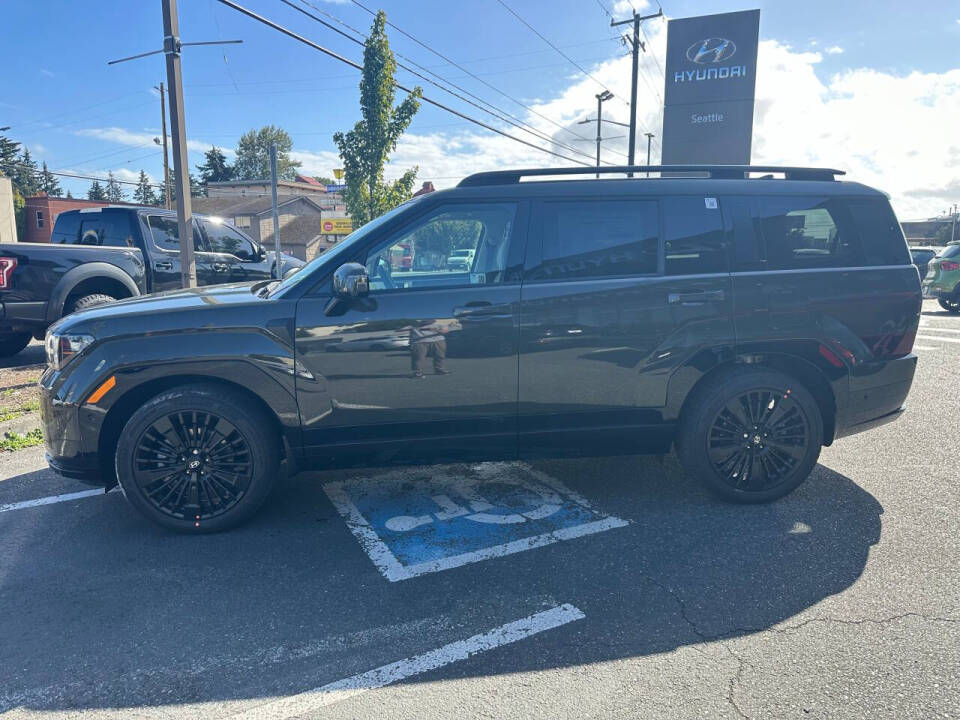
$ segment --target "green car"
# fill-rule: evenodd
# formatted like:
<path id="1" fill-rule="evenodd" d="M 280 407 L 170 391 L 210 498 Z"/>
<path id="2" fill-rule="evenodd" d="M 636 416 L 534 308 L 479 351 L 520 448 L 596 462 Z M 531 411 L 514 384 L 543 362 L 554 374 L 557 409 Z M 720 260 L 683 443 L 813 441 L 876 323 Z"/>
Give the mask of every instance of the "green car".
<path id="1" fill-rule="evenodd" d="M 960 243 L 950 243 L 935 258 L 929 261 L 928 270 L 922 284 L 924 298 L 936 298 L 943 308 L 953 313 L 960 313 Z"/>

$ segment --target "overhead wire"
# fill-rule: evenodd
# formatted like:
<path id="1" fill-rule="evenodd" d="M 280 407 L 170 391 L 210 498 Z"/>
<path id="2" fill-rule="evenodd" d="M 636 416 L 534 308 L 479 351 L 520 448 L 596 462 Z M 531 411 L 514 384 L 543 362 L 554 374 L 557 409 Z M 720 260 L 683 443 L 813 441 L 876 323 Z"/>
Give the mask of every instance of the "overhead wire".
<path id="1" fill-rule="evenodd" d="M 570 134 L 582 140 L 592 139 L 582 135 L 543 114 L 483 79 L 474 73 L 391 22 L 387 21 L 387 25 L 412 41 L 484 85 L 495 92 L 527 110 L 529 112 Z M 355 5 L 372 15 L 377 13 L 357 0 L 349 0 Z"/>
<path id="2" fill-rule="evenodd" d="M 232 0 L 216 0 L 219 2 L 281 33 L 354 68 L 363 71 L 363 66 L 300 35 L 285 27 L 240 5 Z M 542 152 L 585 166 L 590 166 L 580 160 L 534 144 L 470 116 L 425 95 L 420 95 L 423 101 L 497 134 Z M 404 92 L 412 93 L 413 89 L 394 81 L 393 85 Z"/>
<path id="3" fill-rule="evenodd" d="M 543 132 L 506 112 L 499 109 L 461 87 L 438 75 L 434 72 L 394 51 L 396 56 L 405 60 L 423 71 L 435 76 L 442 82 L 453 87 L 480 102 L 490 106 L 493 110 L 487 108 L 443 86 L 400 62 L 396 65 L 426 82 L 472 106 L 535 137 L 539 140 L 548 142 L 592 160 L 592 155 L 555 139 Z M 288 0 L 280 0 L 285 4 L 351 41 L 363 47 L 364 42 L 350 35 Z M 304 4 L 325 14 L 332 17 L 332 15 L 321 10 L 307 0 L 299 0 Z M 351 27 L 350 30 L 365 39 L 365 34 Z M 347 27 L 346 23 L 340 23 Z"/>

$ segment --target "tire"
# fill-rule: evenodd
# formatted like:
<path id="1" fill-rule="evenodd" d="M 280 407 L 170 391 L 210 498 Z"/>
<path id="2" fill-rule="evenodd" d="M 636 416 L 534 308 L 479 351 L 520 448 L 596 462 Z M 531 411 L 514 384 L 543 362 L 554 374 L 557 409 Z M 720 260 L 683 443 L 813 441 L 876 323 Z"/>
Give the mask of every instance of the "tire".
<path id="1" fill-rule="evenodd" d="M 69 314 L 108 303 L 115 302 L 118 298 L 102 293 L 84 295 L 78 298 L 69 304 L 68 311 L 64 314 Z"/>
<path id="2" fill-rule="evenodd" d="M 149 400 L 131 416 L 121 434 L 116 451 L 115 464 L 118 479 L 128 501 L 147 518 L 165 527 L 182 532 L 207 533 L 222 531 L 245 522 L 259 509 L 269 494 L 279 474 L 280 440 L 269 417 L 254 403 L 237 393 L 212 384 L 194 384 L 171 389 Z"/>
<path id="3" fill-rule="evenodd" d="M 960 313 L 960 296 L 948 299 L 946 298 L 939 298 L 938 301 L 941 307 L 951 313 Z"/>
<path id="4" fill-rule="evenodd" d="M 676 440 L 677 454 L 685 470 L 717 495 L 727 500 L 743 503 L 759 503 L 772 501 L 790 493 L 808 477 L 818 460 L 823 438 L 823 422 L 817 403 L 806 388 L 790 376 L 769 368 L 757 366 L 738 366 L 719 375 L 694 391 L 683 410 Z"/>
<path id="5" fill-rule="evenodd" d="M 22 351 L 30 342 L 33 335 L 29 332 L 6 332 L 0 334 L 0 357 L 11 357 Z"/>

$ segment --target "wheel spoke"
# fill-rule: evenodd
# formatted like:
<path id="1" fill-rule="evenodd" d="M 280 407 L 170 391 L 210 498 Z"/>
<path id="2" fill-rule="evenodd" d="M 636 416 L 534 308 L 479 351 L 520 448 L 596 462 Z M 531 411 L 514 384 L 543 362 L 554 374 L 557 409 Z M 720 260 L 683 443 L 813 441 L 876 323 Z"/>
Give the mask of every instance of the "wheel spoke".
<path id="1" fill-rule="evenodd" d="M 252 480 L 253 466 L 249 444 L 236 427 L 228 420 L 208 411 L 184 410 L 170 413 L 154 421 L 141 435 L 134 450 L 133 476 L 148 502 L 165 514 L 181 519 L 201 521 L 226 512 L 242 499 Z"/>

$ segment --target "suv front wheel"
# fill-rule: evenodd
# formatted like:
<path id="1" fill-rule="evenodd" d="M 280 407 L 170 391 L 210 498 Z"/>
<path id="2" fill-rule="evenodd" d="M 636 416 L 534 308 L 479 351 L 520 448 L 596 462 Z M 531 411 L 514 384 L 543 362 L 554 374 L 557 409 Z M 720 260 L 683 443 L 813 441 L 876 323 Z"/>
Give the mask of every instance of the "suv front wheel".
<path id="1" fill-rule="evenodd" d="M 278 475 L 280 450 L 278 437 L 270 420 L 256 404 L 239 394 L 217 386 L 198 384 L 174 388 L 151 399 L 132 415 L 122 432 L 116 451 L 117 476 L 127 499 L 145 516 L 163 526 L 185 532 L 215 532 L 238 525 L 253 515 L 266 499 Z"/>
<path id="2" fill-rule="evenodd" d="M 805 387 L 789 376 L 778 371 L 757 366 L 738 366 L 719 375 L 694 391 L 682 415 L 676 442 L 677 454 L 684 468 L 716 494 L 728 500 L 744 503 L 768 502 L 788 494 L 807 478 L 818 460 L 823 438 L 823 423 L 816 401 Z"/>

